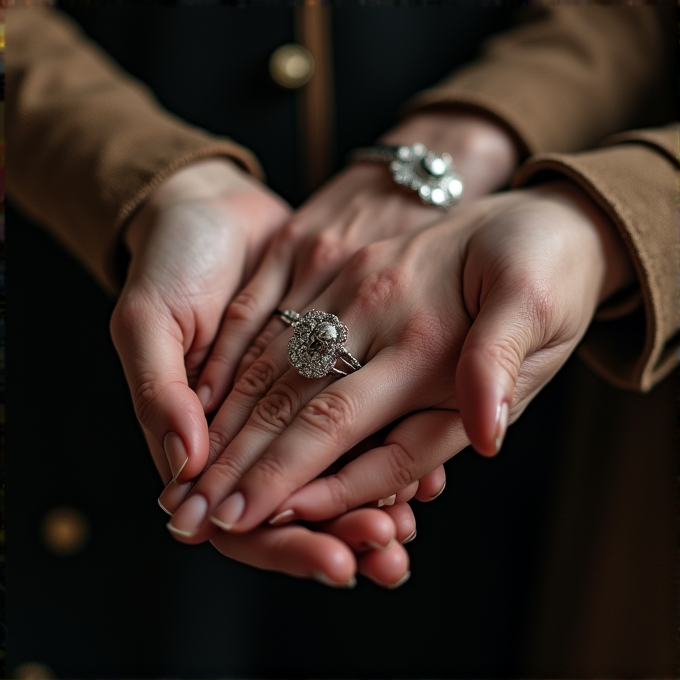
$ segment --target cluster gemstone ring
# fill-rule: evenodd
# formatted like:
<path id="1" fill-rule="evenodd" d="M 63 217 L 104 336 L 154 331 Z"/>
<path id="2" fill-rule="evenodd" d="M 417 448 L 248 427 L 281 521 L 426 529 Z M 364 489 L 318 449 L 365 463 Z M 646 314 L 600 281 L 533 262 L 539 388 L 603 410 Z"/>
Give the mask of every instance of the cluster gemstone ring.
<path id="1" fill-rule="evenodd" d="M 294 333 L 288 344 L 288 355 L 291 365 L 296 368 L 304 378 L 320 378 L 328 375 L 345 376 L 349 373 L 360 369 L 362 365 L 344 346 L 348 336 L 348 328 L 333 314 L 313 309 L 302 315 L 290 309 L 277 310 L 273 313 L 285 323 L 293 328 Z"/>

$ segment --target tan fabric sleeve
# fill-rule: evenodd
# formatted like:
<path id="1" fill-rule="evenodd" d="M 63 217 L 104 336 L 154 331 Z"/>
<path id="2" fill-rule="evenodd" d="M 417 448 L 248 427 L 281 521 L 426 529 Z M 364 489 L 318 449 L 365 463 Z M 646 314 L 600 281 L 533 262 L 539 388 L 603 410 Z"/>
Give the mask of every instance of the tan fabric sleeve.
<path id="1" fill-rule="evenodd" d="M 646 391 L 671 371 L 677 363 L 680 342 L 679 315 L 680 246 L 678 240 L 677 208 L 678 124 L 658 129 L 631 132 L 605 140 L 601 149 L 572 155 L 547 154 L 535 156 L 519 169 L 513 181 L 515 187 L 534 183 L 560 175 L 571 179 L 590 195 L 612 219 L 628 249 L 636 268 L 643 305 L 628 313 L 610 314 L 593 322 L 580 348 L 582 358 L 601 375 L 617 386 Z"/>
<path id="2" fill-rule="evenodd" d="M 420 94 L 406 107 L 408 111 L 436 104 L 452 104 L 481 111 L 502 122 L 514 133 L 526 155 L 546 151 L 568 152 L 592 147 L 606 136 L 622 130 L 657 125 L 674 118 L 669 86 L 670 52 L 674 20 L 657 7 L 573 6 L 552 6 L 530 14 L 535 17 L 514 29 L 492 38 L 486 43 L 480 58 L 435 87 Z M 659 114 L 649 118 L 649 111 Z"/>
<path id="3" fill-rule="evenodd" d="M 229 156 L 258 177 L 262 174 L 256 159 L 247 151 L 230 140 L 217 138 L 176 118 L 160 108 L 146 88 L 119 70 L 99 49 L 85 39 L 69 20 L 51 9 L 20 9 L 7 11 L 6 100 L 8 195 L 29 215 L 49 227 L 111 293 L 119 289 L 121 283 L 114 262 L 120 227 L 155 187 L 176 170 L 196 160 L 214 156 Z"/>

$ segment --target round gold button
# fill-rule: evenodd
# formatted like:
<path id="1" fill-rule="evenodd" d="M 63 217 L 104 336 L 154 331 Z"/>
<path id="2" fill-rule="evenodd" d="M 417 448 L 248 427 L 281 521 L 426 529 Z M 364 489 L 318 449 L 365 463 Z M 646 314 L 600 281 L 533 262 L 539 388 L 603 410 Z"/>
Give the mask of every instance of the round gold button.
<path id="1" fill-rule="evenodd" d="M 298 44 L 286 44 L 274 51 L 270 58 L 269 67 L 271 78 L 280 86 L 290 89 L 296 89 L 305 85 L 312 77 L 314 70 L 314 61 L 310 51 Z"/>
<path id="2" fill-rule="evenodd" d="M 44 518 L 42 524 L 42 536 L 44 544 L 53 553 L 64 556 L 70 555 L 80 552 L 86 546 L 89 536 L 89 523 L 83 514 L 75 509 L 67 507 L 57 507 L 49 511 Z"/>

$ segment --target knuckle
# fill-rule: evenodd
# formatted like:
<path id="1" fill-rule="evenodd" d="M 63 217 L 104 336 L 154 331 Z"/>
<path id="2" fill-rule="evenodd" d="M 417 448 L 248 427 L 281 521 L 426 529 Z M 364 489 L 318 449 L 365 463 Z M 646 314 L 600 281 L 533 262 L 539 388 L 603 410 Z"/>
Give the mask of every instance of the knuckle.
<path id="1" fill-rule="evenodd" d="M 357 304 L 370 311 L 381 308 L 386 304 L 403 299 L 407 286 L 406 275 L 397 269 L 390 268 L 374 271 L 363 278 L 359 284 L 355 296 Z"/>
<path id="2" fill-rule="evenodd" d="M 260 398 L 266 395 L 274 381 L 275 377 L 275 366 L 265 357 L 261 357 L 252 363 L 233 387 L 234 391 L 250 398 Z"/>
<path id="3" fill-rule="evenodd" d="M 333 475 L 325 479 L 332 507 L 333 513 L 337 515 L 343 515 L 355 506 L 350 499 L 351 495 L 341 473 L 337 475 Z"/>
<path id="4" fill-rule="evenodd" d="M 115 344 L 119 340 L 123 340 L 136 330 L 140 322 L 147 314 L 148 305 L 144 300 L 136 296 L 128 294 L 120 299 L 113 311 L 110 321 L 110 332 Z"/>
<path id="5" fill-rule="evenodd" d="M 305 269 L 315 272 L 322 272 L 332 268 L 334 264 L 341 256 L 341 244 L 336 236 L 326 232 L 322 232 L 314 237 L 308 247 L 308 256 L 305 263 Z"/>
<path id="6" fill-rule="evenodd" d="M 269 455 L 265 455 L 257 462 L 257 472 L 263 487 L 272 490 L 286 485 L 286 473 L 278 459 Z"/>
<path id="7" fill-rule="evenodd" d="M 223 455 L 215 459 L 210 468 L 210 476 L 217 475 L 226 482 L 231 483 L 238 481 L 247 473 L 247 469 L 241 460 L 231 456 Z"/>
<path id="8" fill-rule="evenodd" d="M 149 376 L 141 376 L 138 384 L 133 393 L 133 403 L 135 412 L 138 419 L 142 426 L 151 429 L 151 423 L 152 423 L 158 402 L 158 398 L 163 389 L 163 384 L 156 378 Z"/>
<path id="9" fill-rule="evenodd" d="M 254 422 L 262 426 L 268 431 L 272 431 L 277 434 L 283 431 L 291 422 L 294 416 L 295 410 L 294 405 L 297 400 L 293 392 L 290 388 L 281 385 L 279 388 L 272 390 L 262 399 L 257 403 L 251 416 Z"/>
<path id="10" fill-rule="evenodd" d="M 390 480 L 391 488 L 398 491 L 407 487 L 419 478 L 416 473 L 418 465 L 417 457 L 407 448 L 397 443 L 390 443 L 388 451 L 391 462 L 388 468 L 390 476 Z"/>
<path id="11" fill-rule="evenodd" d="M 209 451 L 207 467 L 213 464 L 222 454 L 230 443 L 232 439 L 228 437 L 226 433 L 220 430 L 214 430 L 210 429 L 208 434 L 209 440 Z"/>
<path id="12" fill-rule="evenodd" d="M 328 437 L 337 438 L 347 431 L 353 420 L 354 406 L 348 398 L 336 393 L 327 393 L 322 396 L 312 399 L 300 413 L 301 420 L 315 430 Z"/>
<path id="13" fill-rule="evenodd" d="M 244 323 L 249 323 L 254 321 L 257 317 L 259 309 L 257 298 L 246 290 L 242 290 L 231 302 L 226 311 L 225 320 L 229 322 Z"/>

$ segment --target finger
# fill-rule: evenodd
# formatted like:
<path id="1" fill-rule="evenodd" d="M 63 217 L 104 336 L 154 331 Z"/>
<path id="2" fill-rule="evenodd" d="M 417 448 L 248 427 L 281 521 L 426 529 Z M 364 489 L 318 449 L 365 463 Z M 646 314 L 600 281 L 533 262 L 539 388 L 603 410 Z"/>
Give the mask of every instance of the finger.
<path id="1" fill-rule="evenodd" d="M 300 410 L 330 382 L 332 378 L 314 381 L 301 377 L 294 368 L 289 370 L 282 379 L 275 383 L 267 393 L 253 408 L 249 403 L 243 411 L 243 399 L 236 407 L 231 397 L 240 393 L 235 389 L 220 411 L 220 416 L 225 408 L 229 409 L 229 422 L 233 425 L 240 412 L 247 421 L 238 434 L 230 441 L 231 436 L 238 430 L 228 431 L 214 421 L 210 427 L 211 445 L 209 465 L 168 524 L 168 529 L 185 542 L 199 543 L 208 539 L 214 531 L 214 525 L 224 530 L 230 530 L 229 518 L 239 507 L 239 497 L 232 500 L 221 513 L 213 512 L 229 495 L 234 487 L 256 462 L 267 448 L 285 429 Z M 258 371 L 253 365 L 247 375 L 253 375 Z M 256 364 L 261 365 L 269 359 L 263 356 Z"/>
<path id="2" fill-rule="evenodd" d="M 290 525 L 283 527 L 259 527 L 248 534 L 236 535 L 221 531 L 212 537 L 211 542 L 225 556 L 261 569 L 286 573 L 292 576 L 315 579 L 327 586 L 351 588 L 356 584 L 355 576 L 357 567 L 356 558 L 347 545 L 339 539 L 325 533 L 318 532 L 296 525 Z"/>
<path id="3" fill-rule="evenodd" d="M 278 505 L 294 491 L 319 475 L 340 456 L 366 437 L 402 416 L 412 392 L 409 385 L 411 373 L 395 369 L 394 357 L 388 352 L 377 354 L 364 368 L 332 383 L 329 387 L 306 403 L 289 426 L 274 440 L 237 484 L 237 493 L 233 493 L 212 515 L 215 519 L 229 526 L 231 530 L 244 531 L 251 529 L 271 515 Z M 394 489 L 403 488 L 417 479 L 392 476 L 392 484 L 380 494 L 364 499 L 362 503 L 385 496 Z M 276 385 L 281 393 L 300 392 L 289 379 L 290 373 Z M 351 506 L 346 506 L 323 520 L 341 514 Z"/>
<path id="4" fill-rule="evenodd" d="M 435 499 L 443 493 L 446 483 L 446 474 L 444 466 L 440 465 L 439 467 L 427 474 L 419 480 L 419 487 L 415 494 L 415 498 L 422 502 L 428 502 Z"/>
<path id="5" fill-rule="evenodd" d="M 301 519 L 312 521 L 320 521 L 364 504 L 377 497 L 385 497 L 388 492 L 398 486 L 406 487 L 415 479 L 422 478 L 465 447 L 469 443 L 459 414 L 448 410 L 427 410 L 407 417 L 390 432 L 383 446 L 373 449 L 352 461 L 334 475 L 316 479 L 294 493 L 275 509 L 276 516 L 285 513 L 288 520 Z"/>
<path id="6" fill-rule="evenodd" d="M 146 301 L 134 302 L 121 300 L 111 319 L 112 337 L 121 360 L 132 395 L 136 415 L 145 432 L 149 433 L 164 453 L 173 478 L 183 482 L 197 476 L 204 467 L 208 452 L 208 428 L 201 405 L 195 393 L 189 388 L 184 364 L 184 334 L 178 324 L 167 310 L 159 310 Z"/>
<path id="7" fill-rule="evenodd" d="M 284 247 L 277 241 L 281 247 L 270 247 L 260 266 L 251 280 L 233 300 L 227 308 L 220 330 L 197 383 L 196 391 L 206 413 L 212 412 L 221 405 L 231 386 L 237 368 L 244 354 L 265 325 L 287 289 L 292 265 L 289 248 Z"/>
<path id="8" fill-rule="evenodd" d="M 382 508 L 383 512 L 390 516 L 396 527 L 396 540 L 403 544 L 410 543 L 416 536 L 416 520 L 410 505 L 404 502 Z"/>
<path id="9" fill-rule="evenodd" d="M 534 296 L 529 286 L 516 291 L 507 286 L 492 291 L 484 302 L 464 342 L 456 371 L 455 386 L 461 414 L 470 442 L 477 452 L 488 457 L 497 454 L 505 437 L 513 406 L 517 410 L 516 388 L 524 360 L 541 347 L 545 341 L 544 336 L 550 303 L 545 295 Z M 534 356 L 529 374 L 531 383 L 525 391 L 535 393 L 557 370 L 564 355 L 558 346 Z"/>
<path id="10" fill-rule="evenodd" d="M 375 550 L 358 556 L 358 569 L 360 573 L 366 576 L 379 586 L 390 589 L 397 589 L 406 583 L 410 577 L 408 553 L 401 543 L 395 542 L 386 550 L 381 551 Z"/>
<path id="11" fill-rule="evenodd" d="M 339 538 L 356 553 L 365 552 L 369 550 L 385 550 L 390 547 L 396 536 L 396 525 L 389 515 L 377 509 L 361 508 L 347 513 L 333 520 L 315 525 L 314 528 L 331 534 Z"/>

